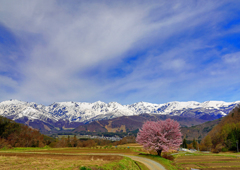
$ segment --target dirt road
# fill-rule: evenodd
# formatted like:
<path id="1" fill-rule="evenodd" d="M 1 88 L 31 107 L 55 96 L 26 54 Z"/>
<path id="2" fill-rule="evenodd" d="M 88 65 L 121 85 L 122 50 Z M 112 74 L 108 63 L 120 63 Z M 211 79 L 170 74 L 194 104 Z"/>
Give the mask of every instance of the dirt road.
<path id="1" fill-rule="evenodd" d="M 141 157 L 128 155 L 124 155 L 120 154 L 122 156 L 128 157 L 135 161 L 141 162 L 142 163 L 147 166 L 150 170 L 166 170 L 162 165 L 157 162 L 154 161 L 150 159 Z"/>
<path id="2" fill-rule="evenodd" d="M 96 153 L 92 153 L 87 155 L 116 155 L 128 157 L 135 161 L 137 161 L 143 163 L 147 168 L 148 166 L 149 170 L 166 170 L 166 168 L 162 166 L 162 165 L 157 162 L 150 159 L 138 156 L 134 156 L 125 154 L 109 153 L 100 153 L 96 154 L 98 153 L 94 154 Z"/>
<path id="3" fill-rule="evenodd" d="M 147 158 L 136 156 L 129 155 L 123 154 L 114 154 L 116 153 L 112 154 L 111 152 L 111 155 L 115 155 L 123 156 L 128 157 L 135 161 L 137 161 L 143 163 L 147 168 L 148 166 L 149 170 L 166 170 L 166 168 L 162 166 L 162 165 L 157 162 Z M 109 153 L 106 153 L 92 154 L 93 153 L 87 155 L 110 155 Z"/>

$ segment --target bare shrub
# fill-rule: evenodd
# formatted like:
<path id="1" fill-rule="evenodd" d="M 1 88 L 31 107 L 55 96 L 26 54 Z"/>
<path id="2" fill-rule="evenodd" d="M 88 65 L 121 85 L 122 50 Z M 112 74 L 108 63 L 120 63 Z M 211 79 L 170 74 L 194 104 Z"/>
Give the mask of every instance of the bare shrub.
<path id="1" fill-rule="evenodd" d="M 162 155 L 163 158 L 173 161 L 175 158 L 172 154 L 171 156 L 171 153 L 167 152 L 164 152 Z"/>

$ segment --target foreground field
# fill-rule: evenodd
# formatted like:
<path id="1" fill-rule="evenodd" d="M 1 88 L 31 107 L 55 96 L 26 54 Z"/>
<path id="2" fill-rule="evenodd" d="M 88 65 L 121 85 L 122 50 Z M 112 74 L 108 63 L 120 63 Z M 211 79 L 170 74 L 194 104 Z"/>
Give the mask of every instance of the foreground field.
<path id="1" fill-rule="evenodd" d="M 174 154 L 175 160 L 171 161 L 158 156 L 144 153 L 140 145 L 129 145 L 125 146 L 123 145 L 120 147 L 109 147 L 77 148 L 17 148 L 5 150 L 0 150 L 0 169 L 66 169 L 81 170 L 89 168 L 96 170 L 124 170 L 128 169 L 135 170 L 159 169 L 176 170 L 190 170 L 191 168 L 205 170 L 235 170 L 240 169 L 240 154 L 234 153 L 223 153 L 217 154 L 196 152 L 196 153 L 179 152 Z"/>
<path id="2" fill-rule="evenodd" d="M 176 166 L 180 169 L 192 169 L 190 168 L 205 170 L 239 170 L 240 168 L 240 155 L 238 154 L 200 154 L 192 154 L 186 153 L 178 156 L 177 157 L 175 160 L 175 162 Z"/>
<path id="3" fill-rule="evenodd" d="M 1 153 L 0 156 L 0 163 L 1 167 L 0 169 L 78 169 L 83 166 L 93 166 L 91 165 L 102 166 L 112 162 L 116 162 L 116 163 L 124 159 L 120 156 L 112 155 L 114 156 L 102 156 L 94 155 L 90 156 L 84 155 L 85 156 L 74 155 L 70 155 L 38 154 L 16 153 Z M 123 160 L 125 161 L 130 161 L 128 160 Z"/>
<path id="4" fill-rule="evenodd" d="M 115 148 L 71 148 L 51 148 L 47 149 L 33 148 L 14 148 L 16 149 L 4 150 L 0 151 L 0 169 L 35 169 L 33 170 L 40 169 L 88 169 L 86 168 L 107 170 L 116 169 L 122 170 L 127 169 L 137 170 L 141 169 L 144 170 L 148 169 L 144 164 L 140 163 L 129 158 L 120 155 L 135 155 L 139 154 L 128 148 L 117 149 Z"/>

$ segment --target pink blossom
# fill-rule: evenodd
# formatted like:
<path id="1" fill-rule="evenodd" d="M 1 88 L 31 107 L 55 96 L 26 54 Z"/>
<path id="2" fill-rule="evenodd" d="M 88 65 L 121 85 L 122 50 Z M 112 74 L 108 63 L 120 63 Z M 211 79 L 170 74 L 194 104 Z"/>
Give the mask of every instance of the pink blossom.
<path id="1" fill-rule="evenodd" d="M 171 119 L 166 119 L 168 120 L 155 122 L 153 121 L 148 121 L 143 124 L 142 129 L 140 129 L 138 134 L 136 140 L 139 144 L 143 145 L 145 149 L 150 150 L 156 150 L 159 156 L 163 150 L 164 151 L 166 152 L 170 149 L 177 149 L 182 143 L 182 135 L 180 131 L 180 127 L 178 122 Z"/>

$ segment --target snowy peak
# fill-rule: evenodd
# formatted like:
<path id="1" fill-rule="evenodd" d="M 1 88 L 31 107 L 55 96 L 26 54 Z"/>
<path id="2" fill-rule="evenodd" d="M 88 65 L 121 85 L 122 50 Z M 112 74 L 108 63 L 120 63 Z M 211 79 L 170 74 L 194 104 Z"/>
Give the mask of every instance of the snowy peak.
<path id="1" fill-rule="evenodd" d="M 240 101 L 232 102 L 217 101 L 205 101 L 207 102 L 203 102 L 201 106 L 203 107 L 210 108 L 215 108 L 226 107 L 230 105 L 232 105 L 239 104 L 240 102 Z"/>
<path id="2" fill-rule="evenodd" d="M 79 102 L 56 102 L 48 106 L 40 105 L 35 103 L 31 103 L 15 100 L 10 100 L 8 101 L 4 101 L 0 103 L 0 115 L 14 119 L 18 119 L 22 117 L 27 117 L 30 119 L 37 119 L 45 122 L 50 120 L 55 122 L 61 120 L 67 120 L 70 122 L 85 122 L 102 119 L 108 119 L 123 116 L 129 116 L 142 114 L 146 113 L 151 114 L 170 115 L 200 118 L 201 119 L 215 119 L 224 116 L 238 104 L 240 103 L 240 101 L 234 102 L 212 101 L 208 101 L 201 103 L 193 101 L 185 102 L 178 102 L 176 101 L 163 104 L 155 104 L 144 102 L 140 102 L 129 105 L 122 105 L 116 102 L 106 103 L 99 101 L 93 103 Z"/>
<path id="3" fill-rule="evenodd" d="M 11 100 L 13 99 L 10 100 L 1 102 L 0 105 L 0 106 L 5 105 L 24 105 L 28 102 L 24 102 L 17 100 Z"/>

